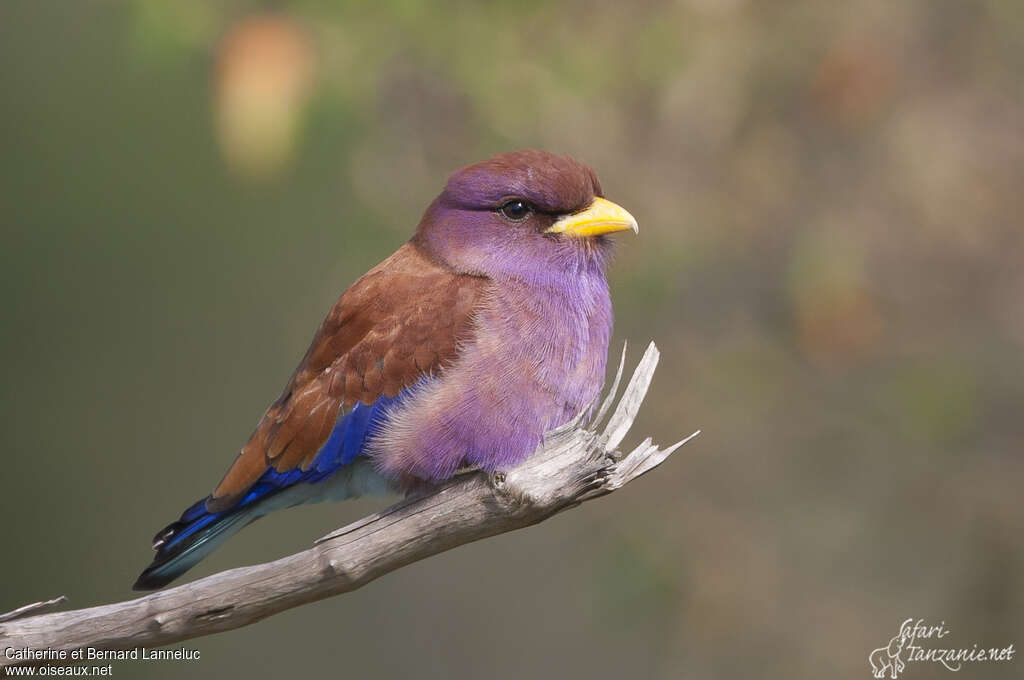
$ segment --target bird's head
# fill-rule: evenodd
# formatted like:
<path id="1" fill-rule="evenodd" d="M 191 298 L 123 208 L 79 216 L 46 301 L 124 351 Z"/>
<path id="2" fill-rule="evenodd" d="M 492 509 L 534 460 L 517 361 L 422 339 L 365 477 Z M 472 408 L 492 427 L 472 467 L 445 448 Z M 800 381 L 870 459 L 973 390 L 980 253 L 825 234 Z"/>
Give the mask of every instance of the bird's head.
<path id="1" fill-rule="evenodd" d="M 413 241 L 443 263 L 459 272 L 495 278 L 513 278 L 542 281 L 603 265 L 611 245 L 608 235 L 616 231 L 637 230 L 636 220 L 623 208 L 603 198 L 601 186 L 594 171 L 573 159 L 537 150 L 523 150 L 494 156 L 487 160 L 461 169 L 452 174 L 444 190 L 426 211 Z"/>

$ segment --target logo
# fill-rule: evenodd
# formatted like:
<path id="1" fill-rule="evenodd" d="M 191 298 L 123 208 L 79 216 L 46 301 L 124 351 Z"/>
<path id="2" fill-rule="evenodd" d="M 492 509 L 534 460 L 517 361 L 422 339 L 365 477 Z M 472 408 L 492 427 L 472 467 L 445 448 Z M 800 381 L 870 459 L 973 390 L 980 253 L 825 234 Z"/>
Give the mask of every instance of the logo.
<path id="1" fill-rule="evenodd" d="M 943 621 L 936 625 L 927 625 L 924 619 L 915 620 L 910 617 L 901 624 L 898 634 L 890 639 L 889 643 L 872 651 L 868 658 L 874 678 L 894 680 L 912 663 L 940 664 L 949 671 L 958 672 L 965 664 L 980 662 L 1002 663 L 1012 661 L 1015 653 L 1013 644 L 1002 647 L 987 647 L 975 642 L 969 647 L 956 647 L 942 640 L 950 634 Z"/>

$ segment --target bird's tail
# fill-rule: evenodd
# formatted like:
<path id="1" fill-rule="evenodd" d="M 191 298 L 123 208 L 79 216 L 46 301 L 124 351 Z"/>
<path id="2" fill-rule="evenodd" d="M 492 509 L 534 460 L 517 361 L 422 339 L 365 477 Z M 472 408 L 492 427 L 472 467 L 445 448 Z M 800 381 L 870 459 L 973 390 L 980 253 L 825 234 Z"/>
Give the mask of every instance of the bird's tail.
<path id="1" fill-rule="evenodd" d="M 142 572 L 133 586 L 133 590 L 152 590 L 161 588 L 191 568 L 238 531 L 265 513 L 258 511 L 259 502 L 240 505 L 223 512 L 212 513 L 206 510 L 204 498 L 188 508 L 179 519 L 158 532 L 152 541 L 156 555 L 150 565 Z"/>
<path id="2" fill-rule="evenodd" d="M 133 587 L 136 591 L 160 589 L 194 566 L 238 531 L 265 514 L 300 504 L 343 500 L 369 494 L 376 495 L 388 493 L 392 490 L 388 480 L 379 475 L 368 460 L 359 459 L 339 468 L 320 471 L 313 467 L 306 471 L 299 469 L 280 474 L 271 468 L 233 507 L 219 512 L 210 512 L 206 506 L 207 499 L 202 499 L 186 509 L 179 519 L 158 532 L 152 541 L 156 555 L 150 565 L 141 573 Z"/>
<path id="3" fill-rule="evenodd" d="M 331 488 L 328 484 L 320 487 L 302 483 L 309 475 L 296 471 L 291 474 L 280 475 L 270 470 L 233 506 L 221 512 L 209 512 L 206 505 L 208 497 L 198 501 L 183 512 L 180 518 L 157 533 L 153 539 L 153 548 L 157 552 L 152 562 L 140 575 L 133 587 L 134 590 L 152 590 L 161 588 L 191 568 L 240 530 L 257 519 L 273 511 L 309 502 L 324 500 L 324 491 Z M 342 484 L 343 498 L 353 496 L 349 484 Z"/>

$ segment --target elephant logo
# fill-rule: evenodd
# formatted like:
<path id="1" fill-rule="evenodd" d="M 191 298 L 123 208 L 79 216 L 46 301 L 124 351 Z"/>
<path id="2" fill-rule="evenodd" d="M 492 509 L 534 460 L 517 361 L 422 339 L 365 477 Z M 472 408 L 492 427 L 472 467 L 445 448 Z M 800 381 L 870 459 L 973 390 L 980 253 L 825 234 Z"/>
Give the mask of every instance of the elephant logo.
<path id="1" fill-rule="evenodd" d="M 890 671 L 890 680 L 895 680 L 905 668 L 905 663 L 901 657 L 906 637 L 902 632 L 893 637 L 887 645 L 876 649 L 871 652 L 868 658 L 874 678 L 880 679 L 886 677 L 886 671 Z"/>

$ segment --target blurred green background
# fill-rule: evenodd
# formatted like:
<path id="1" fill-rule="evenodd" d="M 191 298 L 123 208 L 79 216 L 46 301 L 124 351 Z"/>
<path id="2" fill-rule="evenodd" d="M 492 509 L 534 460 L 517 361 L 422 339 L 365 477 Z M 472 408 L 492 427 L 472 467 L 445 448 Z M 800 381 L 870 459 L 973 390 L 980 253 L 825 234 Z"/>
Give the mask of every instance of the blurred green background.
<path id="1" fill-rule="evenodd" d="M 4 0 L 0 5 L 0 279 L 6 304 L 2 324 L 0 611 L 65 592 L 76 608 L 127 598 L 155 531 L 211 489 L 298 362 L 320 320 L 345 286 L 404 242 L 450 171 L 499 151 L 535 146 L 574 155 L 598 170 L 607 195 L 637 215 L 642 232 L 622 241 L 610 276 L 617 319 L 613 354 L 628 338 L 633 362 L 652 338 L 664 353 L 651 393 L 627 445 L 647 434 L 666 444 L 700 428 L 705 433 L 644 480 L 535 528 L 477 543 L 404 568 L 352 594 L 287 612 L 248 628 L 184 643 L 201 651 L 201 662 L 117 664 L 117 677 L 252 677 L 637 678 L 868 677 L 867 653 L 888 641 L 906 617 L 945 621 L 953 642 L 1024 645 L 1024 359 L 1024 6 L 1016 0 L 861 2 L 715 0 L 615 3 L 387 3 Z M 381 505 L 379 500 L 278 513 L 245 531 L 188 576 L 283 556 Z M 1019 662 L 967 667 L 964 677 L 1019 677 Z M 947 677 L 918 663 L 905 677 Z"/>

